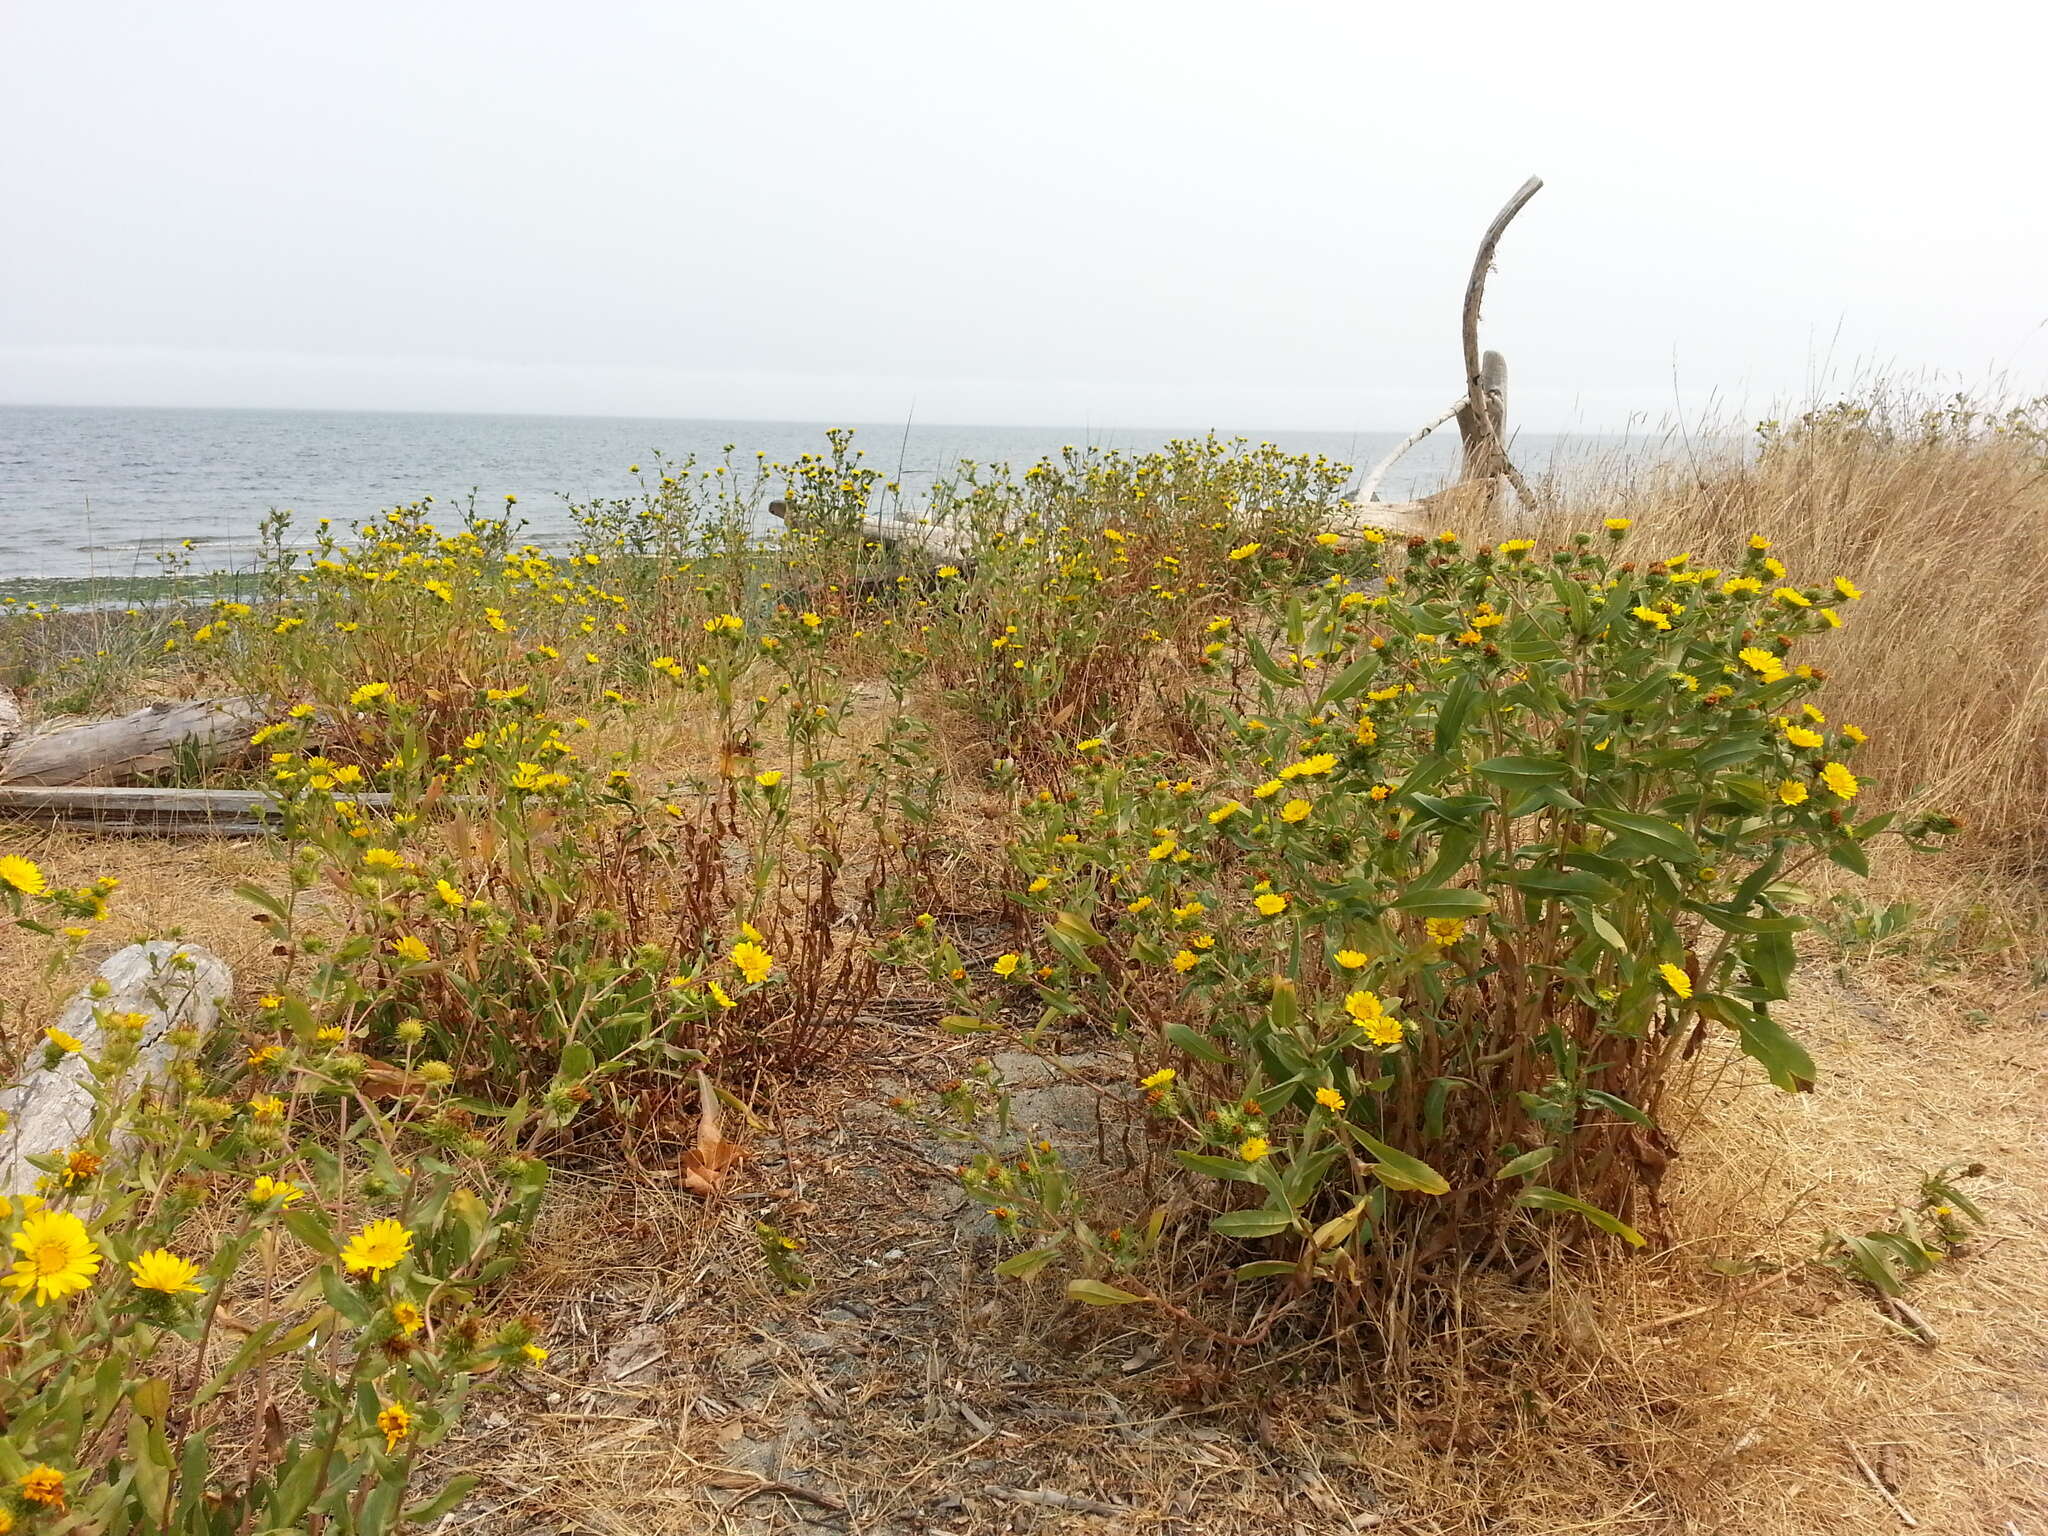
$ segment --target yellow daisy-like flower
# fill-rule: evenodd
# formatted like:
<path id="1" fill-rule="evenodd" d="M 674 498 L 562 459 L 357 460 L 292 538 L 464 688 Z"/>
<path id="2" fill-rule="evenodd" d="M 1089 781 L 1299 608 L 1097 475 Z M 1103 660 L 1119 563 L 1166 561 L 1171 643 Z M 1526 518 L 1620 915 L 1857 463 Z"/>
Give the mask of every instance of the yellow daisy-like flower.
<path id="1" fill-rule="evenodd" d="M 1465 929 L 1465 919 L 1452 917 L 1429 918 L 1425 922 L 1425 930 L 1430 940 L 1440 946 L 1447 947 L 1458 942 L 1463 936 Z"/>
<path id="2" fill-rule="evenodd" d="M 458 889 L 445 879 L 438 879 L 436 883 L 436 892 L 441 902 L 449 908 L 460 908 L 467 905 L 468 898 Z"/>
<path id="3" fill-rule="evenodd" d="M 758 944 L 748 941 L 741 941 L 733 946 L 729 953 L 729 958 L 749 984 L 758 984 L 766 980 L 771 972 L 774 963 L 772 955 Z"/>
<path id="4" fill-rule="evenodd" d="M 1139 897 L 1126 905 L 1125 910 L 1129 913 L 1138 915 L 1154 905 L 1154 898 L 1148 895 Z"/>
<path id="5" fill-rule="evenodd" d="M 1830 761 L 1823 766 L 1820 777 L 1829 790 L 1837 797 L 1846 801 L 1854 798 L 1860 790 L 1859 780 L 1847 766 L 1837 761 Z"/>
<path id="6" fill-rule="evenodd" d="M 263 1095 L 248 1100 L 248 1106 L 254 1119 L 263 1123 L 275 1123 L 283 1118 L 286 1108 L 285 1101 L 274 1095 Z"/>
<path id="7" fill-rule="evenodd" d="M 1781 783 L 1778 789 L 1778 797 L 1782 803 L 1788 806 L 1795 806 L 1803 803 L 1808 799 L 1809 793 L 1807 786 L 1798 780 L 1786 780 Z"/>
<path id="8" fill-rule="evenodd" d="M 1867 734 L 1860 728 L 1853 724 L 1844 724 L 1840 728 L 1842 736 L 1853 743 L 1862 744 L 1868 740 Z"/>
<path id="9" fill-rule="evenodd" d="M 0 1280 L 15 1291 L 17 1300 L 26 1300 L 33 1290 L 38 1307 L 89 1288 L 101 1265 L 99 1250 L 80 1218 L 68 1212 L 40 1209 L 31 1212 L 12 1236 L 12 1246 L 24 1256 L 13 1263 L 12 1272 Z"/>
<path id="10" fill-rule="evenodd" d="M 1757 551 L 1770 549 L 1772 541 L 1759 534 L 1751 536 L 1748 542 L 1750 549 Z"/>
<path id="11" fill-rule="evenodd" d="M 1671 627 L 1670 618 L 1661 611 L 1645 606 L 1640 605 L 1631 610 L 1633 615 L 1638 621 L 1652 626 L 1661 631 L 1668 631 Z"/>
<path id="12" fill-rule="evenodd" d="M 1014 974 L 1021 963 L 1021 956 L 1015 953 L 1005 953 L 997 958 L 992 964 L 991 968 L 994 974 L 1003 977 L 1008 977 Z"/>
<path id="13" fill-rule="evenodd" d="M 128 1266 L 133 1284 L 138 1288 L 168 1294 L 203 1294 L 205 1288 L 197 1283 L 198 1266 L 166 1249 L 160 1248 L 140 1253 Z"/>
<path id="14" fill-rule="evenodd" d="M 1625 517 L 1611 517 L 1604 520 L 1604 526 L 1610 533 L 1626 533 L 1633 525 L 1633 519 Z"/>
<path id="15" fill-rule="evenodd" d="M 424 941 L 414 935 L 405 935 L 392 942 L 391 949 L 400 958 L 410 963 L 426 963 L 432 956 Z"/>
<path id="16" fill-rule="evenodd" d="M 1237 1148 L 1237 1154 L 1240 1159 L 1248 1163 L 1255 1163 L 1269 1155 L 1271 1149 L 1268 1141 L 1263 1137 L 1254 1135 L 1246 1138 Z"/>
<path id="17" fill-rule="evenodd" d="M 1227 801 L 1207 814 L 1210 824 L 1220 824 L 1245 808 L 1235 799 Z"/>
<path id="18" fill-rule="evenodd" d="M 1268 799 L 1274 796 L 1284 787 L 1282 780 L 1276 778 L 1263 782 L 1252 791 L 1255 798 L 1262 799 Z"/>
<path id="19" fill-rule="evenodd" d="M 1858 600 L 1865 594 L 1851 581 L 1847 577 L 1837 576 L 1833 581 L 1833 587 L 1840 596 L 1851 601 Z"/>
<path id="20" fill-rule="evenodd" d="M 424 1325 L 424 1315 L 416 1305 L 408 1300 L 399 1300 L 391 1309 L 391 1317 L 406 1338 L 413 1337 L 421 1331 Z"/>
<path id="21" fill-rule="evenodd" d="M 401 1404 L 392 1402 L 384 1405 L 377 1414 L 377 1428 L 385 1435 L 387 1453 L 392 1452 L 410 1433 L 413 1415 Z"/>
<path id="22" fill-rule="evenodd" d="M 387 696 L 390 691 L 389 684 L 381 682 L 370 682 L 359 686 L 349 695 L 349 705 L 358 708 Z"/>
<path id="23" fill-rule="evenodd" d="M 710 981 L 705 984 L 714 1000 L 721 1009 L 734 1009 L 737 1005 L 735 1001 L 716 981 Z"/>
<path id="24" fill-rule="evenodd" d="M 1348 948 L 1337 951 L 1333 958 L 1336 965 L 1349 970 L 1360 969 L 1368 963 L 1369 957 L 1363 952 Z"/>
<path id="25" fill-rule="evenodd" d="M 1823 744 L 1823 738 L 1812 730 L 1796 726 L 1788 726 L 1785 730 L 1786 739 L 1791 745 L 1804 749 L 1817 748 Z"/>
<path id="26" fill-rule="evenodd" d="M 1254 905 L 1261 914 L 1269 917 L 1276 916 L 1285 911 L 1288 905 L 1287 897 L 1268 891 L 1255 897 Z"/>
<path id="27" fill-rule="evenodd" d="M 1081 753 L 1091 752 L 1102 747 L 1105 743 L 1105 738 L 1092 737 L 1076 742 L 1074 750 Z"/>
<path id="28" fill-rule="evenodd" d="M 782 782 L 784 775 L 782 771 L 776 770 L 768 770 L 755 775 L 755 781 L 762 788 L 771 789 L 776 787 Z"/>
<path id="29" fill-rule="evenodd" d="M 1779 587 L 1773 591 L 1772 598 L 1781 604 L 1790 607 L 1812 607 L 1811 600 L 1798 590 L 1790 587 Z"/>
<path id="30" fill-rule="evenodd" d="M 304 1192 L 300 1187 L 289 1181 L 275 1179 L 269 1176 L 260 1176 L 252 1181 L 246 1197 L 252 1205 L 267 1207 L 274 1201 L 279 1209 L 289 1208 L 304 1197 Z"/>
<path id="31" fill-rule="evenodd" d="M 1665 984 L 1674 995 L 1681 999 L 1687 999 L 1693 996 L 1694 990 L 1692 980 L 1682 968 L 1672 963 L 1661 963 L 1658 968 L 1659 973 Z"/>
<path id="32" fill-rule="evenodd" d="M 379 1279 L 408 1255 L 413 1243 L 413 1234 L 397 1221 L 386 1218 L 371 1223 L 352 1236 L 342 1250 L 341 1259 L 348 1272 L 366 1272 Z"/>
<path id="33" fill-rule="evenodd" d="M 1242 561 L 1258 553 L 1262 546 L 1257 542 L 1250 542 L 1229 551 L 1228 558 L 1234 561 Z"/>
<path id="34" fill-rule="evenodd" d="M 1289 801 L 1281 808 L 1280 815 L 1282 820 L 1289 823 L 1298 823 L 1307 819 L 1312 811 L 1311 803 L 1305 799 L 1297 798 Z"/>
<path id="35" fill-rule="evenodd" d="M 528 1343 L 521 1346 L 521 1353 L 528 1364 L 537 1367 L 545 1364 L 550 1353 L 547 1349 L 532 1343 Z"/>
<path id="36" fill-rule="evenodd" d="M 83 1043 L 78 1038 L 59 1028 L 49 1027 L 43 1032 L 47 1041 L 66 1053 L 74 1053 L 83 1049 Z"/>
<path id="37" fill-rule="evenodd" d="M 62 1513 L 66 1508 L 65 1473 L 46 1464 L 38 1464 L 20 1478 L 17 1485 L 22 1499 L 26 1502 L 40 1505 Z"/>
<path id="38" fill-rule="evenodd" d="M 1744 647 L 1738 654 L 1739 659 L 1766 683 L 1774 682 L 1784 677 L 1786 673 L 1782 660 L 1776 653 L 1759 647 Z"/>
<path id="39" fill-rule="evenodd" d="M 1174 1081 L 1177 1076 L 1176 1069 L 1169 1067 L 1164 1067 L 1140 1079 L 1140 1086 L 1150 1090 L 1162 1089 Z"/>
<path id="40" fill-rule="evenodd" d="M 1317 1103 L 1333 1111 L 1342 1111 L 1348 1102 L 1338 1090 L 1325 1086 L 1317 1089 L 1314 1096 Z"/>
<path id="41" fill-rule="evenodd" d="M 1203 957 L 1191 949 L 1183 948 L 1172 957 L 1171 964 L 1176 971 L 1184 973 L 1192 969 Z"/>
<path id="42" fill-rule="evenodd" d="M 27 858 L 15 855 L 0 856 L 0 883 L 26 895 L 39 896 L 46 893 L 47 885 L 45 877 L 37 864 Z"/>

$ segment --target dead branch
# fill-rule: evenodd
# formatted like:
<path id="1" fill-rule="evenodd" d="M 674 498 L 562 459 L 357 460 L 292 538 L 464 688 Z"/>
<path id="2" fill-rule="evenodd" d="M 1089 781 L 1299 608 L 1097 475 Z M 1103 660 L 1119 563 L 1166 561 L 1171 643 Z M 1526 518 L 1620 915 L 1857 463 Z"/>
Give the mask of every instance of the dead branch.
<path id="1" fill-rule="evenodd" d="M 1509 223 L 1544 184 L 1539 177 L 1530 177 L 1497 214 L 1481 240 L 1466 290 L 1462 314 L 1462 346 L 1467 388 L 1460 424 L 1467 441 L 1466 475 L 1468 479 L 1505 475 L 1526 508 L 1533 510 L 1537 504 L 1530 488 L 1508 457 L 1501 439 L 1502 421 L 1497 418 L 1478 344 L 1478 326 L 1485 285 L 1498 245 Z M 1504 396 L 1505 364 L 1498 354 L 1489 354 L 1497 395 Z M 1475 474 L 1475 445 L 1485 466 L 1484 474 Z"/>

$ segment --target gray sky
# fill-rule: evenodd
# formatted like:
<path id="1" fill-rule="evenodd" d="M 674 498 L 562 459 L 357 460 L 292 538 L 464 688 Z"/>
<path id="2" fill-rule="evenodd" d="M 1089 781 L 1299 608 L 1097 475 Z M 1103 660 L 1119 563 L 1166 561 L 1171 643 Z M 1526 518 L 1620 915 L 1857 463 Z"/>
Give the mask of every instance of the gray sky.
<path id="1" fill-rule="evenodd" d="M 1122 425 L 1402 429 L 1458 390 L 1458 298 L 1479 230 L 1528 173 L 1549 182 L 1507 236 L 1484 337 L 1509 356 L 1521 428 L 1600 430 L 1712 402 L 1738 414 L 1872 366 L 2048 388 L 2048 198 L 2042 195 L 2044 11 L 2038 4 L 1420 4 L 1032 0 L 1032 4 L 442 0 L 307 6 L 192 0 L 0 0 L 0 401 L 433 409 L 870 420 Z"/>

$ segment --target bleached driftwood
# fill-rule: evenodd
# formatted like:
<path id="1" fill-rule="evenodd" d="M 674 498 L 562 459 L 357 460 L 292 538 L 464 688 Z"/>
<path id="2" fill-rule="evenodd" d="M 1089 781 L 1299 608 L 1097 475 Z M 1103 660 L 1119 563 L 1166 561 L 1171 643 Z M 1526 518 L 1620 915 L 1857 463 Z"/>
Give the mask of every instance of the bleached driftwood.
<path id="1" fill-rule="evenodd" d="M 118 718 L 82 721 L 59 720 L 25 733 L 0 749 L 0 783 L 32 785 L 100 784 L 173 765 L 182 755 L 203 765 L 218 762 L 244 749 L 268 713 L 260 702 L 245 697 L 156 703 Z"/>
<path id="2" fill-rule="evenodd" d="M 1465 401 L 1462 397 L 1449 405 L 1437 416 L 1413 432 L 1373 466 L 1348 499 L 1362 505 L 1373 502 L 1380 484 L 1396 462 L 1437 428 L 1449 421 L 1465 408 Z"/>
<path id="3" fill-rule="evenodd" d="M 951 564 L 971 573 L 973 559 L 973 549 L 959 531 L 942 525 L 908 522 L 864 513 L 858 522 L 865 538 L 894 553 L 907 556 L 928 567 Z M 768 504 L 768 513 L 780 520 L 789 521 L 787 503 L 777 498 Z"/>
<path id="4" fill-rule="evenodd" d="M 104 1037 L 97 1017 L 122 1012 L 145 1014 L 136 1058 L 119 1083 L 105 1085 L 110 1093 L 128 1094 L 141 1082 L 162 1082 L 175 1051 L 166 1037 L 173 1026 L 193 1028 L 203 1035 L 214 1025 L 232 984 L 228 965 L 202 948 L 165 939 L 119 949 L 100 966 L 98 976 L 107 983 L 109 995 L 95 1000 L 87 989 L 74 996 L 59 1016 L 56 1027 L 81 1042 L 82 1050 L 65 1054 L 54 1067 L 42 1066 L 43 1045 L 29 1046 L 28 1066 L 17 1083 L 0 1093 L 0 1109 L 9 1117 L 0 1135 L 0 1194 L 15 1196 L 33 1192 L 42 1173 L 28 1159 L 71 1148 L 89 1133 L 95 1111 L 89 1060 L 102 1054 Z M 131 1138 L 109 1149 L 118 1155 L 133 1143 Z"/>
<path id="5" fill-rule="evenodd" d="M 21 733 L 23 726 L 22 714 L 18 703 L 9 689 L 0 686 L 0 755 L 4 755 L 12 743 Z"/>
<path id="6" fill-rule="evenodd" d="M 257 836 L 274 823 L 278 809 L 277 797 L 266 791 L 141 787 L 55 787 L 0 785 L 0 819 L 30 820 L 87 831 L 172 836 Z M 387 808 L 392 798 L 383 792 L 351 795 L 351 803 L 364 808 Z"/>
<path id="7" fill-rule="evenodd" d="M 1504 475 L 1526 507 L 1533 510 L 1536 504 L 1532 491 L 1508 457 L 1505 447 L 1505 362 L 1499 353 L 1489 352 L 1482 358 L 1478 343 L 1478 326 L 1485 284 L 1498 244 L 1509 223 L 1544 185 L 1540 177 L 1530 177 L 1499 212 L 1482 238 L 1468 282 L 1463 303 L 1461 331 L 1467 400 L 1458 417 L 1465 448 L 1462 479 L 1480 482 Z"/>

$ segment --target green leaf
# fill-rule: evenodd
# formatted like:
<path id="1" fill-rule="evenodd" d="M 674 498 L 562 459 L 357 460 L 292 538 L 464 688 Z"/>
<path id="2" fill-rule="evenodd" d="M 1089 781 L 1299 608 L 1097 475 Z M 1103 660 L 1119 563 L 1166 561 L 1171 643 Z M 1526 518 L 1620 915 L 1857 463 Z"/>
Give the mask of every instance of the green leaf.
<path id="1" fill-rule="evenodd" d="M 1229 1181 L 1252 1183 L 1258 1182 L 1252 1167 L 1240 1160 L 1176 1150 L 1172 1155 L 1183 1167 L 1208 1177 Z"/>
<path id="2" fill-rule="evenodd" d="M 440 1519 L 454 1509 L 476 1485 L 478 1477 L 472 1474 L 461 1474 L 453 1479 L 430 1499 L 407 1509 L 404 1514 L 405 1521 L 423 1525 Z"/>
<path id="3" fill-rule="evenodd" d="M 1622 1238 L 1633 1247 L 1643 1247 L 1646 1241 L 1642 1234 L 1610 1213 L 1564 1193 L 1544 1186 L 1531 1186 L 1516 1198 L 1518 1204 L 1529 1208 L 1576 1214 L 1603 1230 Z"/>
<path id="4" fill-rule="evenodd" d="M 1167 1041 L 1188 1055 L 1212 1064 L 1227 1065 L 1232 1058 L 1208 1037 L 1183 1024 L 1176 1023 L 1168 1026 L 1164 1033 Z"/>
<path id="5" fill-rule="evenodd" d="M 1385 1143 L 1354 1127 L 1349 1127 L 1349 1133 L 1379 1160 L 1373 1170 L 1382 1181 L 1394 1187 L 1432 1195 L 1442 1195 L 1449 1192 L 1450 1185 L 1440 1174 L 1426 1163 Z"/>
<path id="6" fill-rule="evenodd" d="M 1525 788 L 1540 784 L 1563 782 L 1569 775 L 1568 766 L 1559 758 L 1508 755 L 1489 759 L 1474 766 L 1473 772 L 1492 781 L 1514 788 Z"/>
<path id="7" fill-rule="evenodd" d="M 1588 1089 L 1583 1095 L 1586 1100 L 1645 1128 L 1654 1129 L 1654 1122 L 1648 1114 L 1620 1097 L 1602 1090 Z"/>
<path id="8" fill-rule="evenodd" d="M 1321 696 L 1317 712 L 1324 708 L 1341 702 L 1359 692 L 1385 666 L 1379 652 L 1368 651 L 1333 680 Z"/>
<path id="9" fill-rule="evenodd" d="M 997 1273 L 1013 1278 L 1027 1279 L 1038 1273 L 1059 1256 L 1060 1250 L 1056 1247 L 1045 1247 L 1025 1251 L 999 1262 L 995 1267 Z"/>
<path id="10" fill-rule="evenodd" d="M 1269 1237 L 1289 1229 L 1294 1223 L 1293 1215 L 1286 1211 L 1275 1211 L 1262 1208 L 1221 1213 L 1212 1218 L 1210 1225 L 1218 1234 L 1239 1239 L 1249 1239 Z"/>
<path id="11" fill-rule="evenodd" d="M 1094 946 L 1106 942 L 1105 937 L 1078 914 L 1062 908 L 1056 915 L 1054 927 L 1058 931 L 1085 945 Z"/>
<path id="12" fill-rule="evenodd" d="M 1667 821 L 1654 816 L 1602 808 L 1588 810 L 1589 819 L 1615 835 L 1609 849 L 1624 858 L 1655 858 L 1678 863 L 1699 862 L 1701 852 L 1690 836 Z"/>
<path id="13" fill-rule="evenodd" d="M 1439 705 L 1433 738 L 1433 749 L 1436 754 L 1448 757 L 1461 736 L 1468 718 L 1477 701 L 1478 693 L 1469 677 L 1459 676 L 1445 693 Z"/>
<path id="14" fill-rule="evenodd" d="M 1715 927 L 1725 932 L 1741 935 L 1800 932 L 1809 926 L 1808 919 L 1794 915 L 1749 914 L 1728 904 L 1689 901 L 1685 904 L 1688 909 L 1702 916 Z"/>
<path id="15" fill-rule="evenodd" d="M 998 1031 L 1001 1026 L 975 1016 L 963 1015 L 950 1015 L 941 1018 L 938 1023 L 942 1031 L 961 1034 Z"/>
<path id="16" fill-rule="evenodd" d="M 1468 918 L 1484 914 L 1494 909 L 1491 900 L 1479 892 L 1456 888 L 1426 888 L 1408 891 L 1390 905 L 1393 909 L 1425 917 L 1451 917 Z"/>
<path id="17" fill-rule="evenodd" d="M 1553 897 L 1584 897 L 1596 899 L 1610 899 L 1617 893 L 1610 883 L 1589 872 L 1572 870 L 1532 869 L 1513 873 L 1508 879 L 1518 888 L 1540 896 Z"/>
<path id="18" fill-rule="evenodd" d="M 1119 1306 L 1142 1302 L 1145 1298 L 1095 1279 L 1079 1278 L 1069 1281 L 1064 1291 L 1069 1299 L 1094 1306 Z"/>
<path id="19" fill-rule="evenodd" d="M 1531 1174 L 1546 1166 L 1556 1157 L 1558 1149 L 1552 1145 L 1532 1150 L 1513 1159 L 1499 1169 L 1494 1176 L 1496 1181 L 1506 1180 Z"/>
<path id="20" fill-rule="evenodd" d="M 1303 686 L 1303 679 L 1280 668 L 1257 637 L 1248 635 L 1246 639 L 1247 650 L 1254 669 L 1267 681 L 1283 688 L 1297 688 Z"/>
<path id="21" fill-rule="evenodd" d="M 1295 1262 L 1282 1260 L 1260 1260 L 1238 1266 L 1234 1273 L 1236 1279 L 1245 1280 L 1276 1278 L 1295 1274 L 1299 1267 Z"/>
<path id="22" fill-rule="evenodd" d="M 1744 1011 L 1747 1016 L 1737 1022 L 1742 1050 L 1763 1065 L 1772 1083 L 1786 1092 L 1810 1092 L 1816 1080 L 1816 1068 L 1808 1052 L 1761 1008 Z"/>

